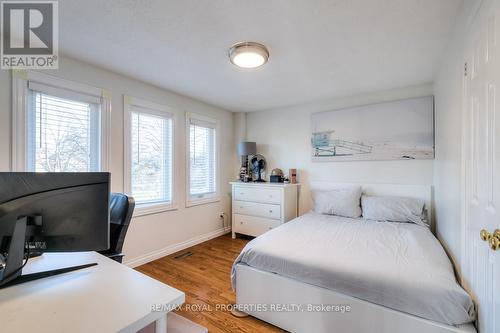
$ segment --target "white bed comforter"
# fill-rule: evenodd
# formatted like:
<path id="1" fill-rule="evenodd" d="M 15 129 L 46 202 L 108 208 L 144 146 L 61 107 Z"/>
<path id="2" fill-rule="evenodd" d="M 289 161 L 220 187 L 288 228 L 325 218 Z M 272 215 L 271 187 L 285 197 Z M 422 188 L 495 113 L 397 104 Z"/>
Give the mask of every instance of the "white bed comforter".
<path id="1" fill-rule="evenodd" d="M 472 300 L 456 281 L 452 266 L 441 245 L 427 228 L 410 223 L 379 222 L 368 220 L 347 218 L 309 213 L 270 231 L 249 242 L 235 261 L 232 272 L 232 284 L 235 289 L 237 279 L 235 265 L 244 264 L 261 270 L 271 272 L 306 283 L 318 286 L 427 319 L 451 325 L 465 324 L 474 320 L 475 314 Z"/>

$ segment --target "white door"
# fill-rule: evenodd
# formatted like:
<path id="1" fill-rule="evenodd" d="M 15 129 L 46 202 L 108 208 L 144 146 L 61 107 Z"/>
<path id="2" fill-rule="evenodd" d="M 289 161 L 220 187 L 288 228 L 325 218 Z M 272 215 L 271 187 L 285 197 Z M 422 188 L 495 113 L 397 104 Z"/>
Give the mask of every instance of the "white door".
<path id="1" fill-rule="evenodd" d="M 500 0 L 483 0 L 468 29 L 466 45 L 466 73 L 464 83 L 464 148 L 463 152 L 465 181 L 464 185 L 464 265 L 463 275 L 466 288 L 470 291 L 477 305 L 478 317 L 478 332 L 483 333 L 500 333 L 500 251 L 493 251 L 490 246 L 497 241 L 483 241 L 479 234 L 484 228 L 483 236 L 490 238 L 495 229 L 500 229 L 500 85 L 500 75 L 499 20 Z"/>

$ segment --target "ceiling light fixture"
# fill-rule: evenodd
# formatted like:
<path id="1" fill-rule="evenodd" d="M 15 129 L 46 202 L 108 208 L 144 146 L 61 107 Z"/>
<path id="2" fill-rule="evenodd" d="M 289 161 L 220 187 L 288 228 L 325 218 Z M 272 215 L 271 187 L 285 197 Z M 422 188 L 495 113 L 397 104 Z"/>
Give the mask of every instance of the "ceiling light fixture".
<path id="1" fill-rule="evenodd" d="M 268 60 L 269 56 L 269 52 L 265 46 L 261 44 L 253 42 L 241 42 L 233 45 L 229 50 L 229 56 L 231 63 L 239 67 L 244 68 L 256 68 L 261 66 L 265 64 Z"/>

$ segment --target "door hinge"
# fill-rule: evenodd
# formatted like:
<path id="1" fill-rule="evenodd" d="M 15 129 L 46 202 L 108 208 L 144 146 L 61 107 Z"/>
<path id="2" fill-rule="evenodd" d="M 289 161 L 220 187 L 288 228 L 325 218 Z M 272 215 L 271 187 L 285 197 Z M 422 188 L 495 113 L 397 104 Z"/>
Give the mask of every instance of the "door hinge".
<path id="1" fill-rule="evenodd" d="M 467 77 L 468 75 L 468 63 L 466 63 L 468 62 L 464 63 L 464 76 Z"/>

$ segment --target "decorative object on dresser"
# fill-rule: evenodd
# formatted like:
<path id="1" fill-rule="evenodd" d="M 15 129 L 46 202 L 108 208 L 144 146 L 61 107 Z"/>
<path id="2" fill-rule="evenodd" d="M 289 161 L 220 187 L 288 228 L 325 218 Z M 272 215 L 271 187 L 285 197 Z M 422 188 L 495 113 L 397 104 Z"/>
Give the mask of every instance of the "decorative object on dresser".
<path id="1" fill-rule="evenodd" d="M 282 170 L 278 168 L 276 168 L 271 171 L 270 180 L 271 183 L 283 183 L 284 181 L 284 174 Z"/>
<path id="2" fill-rule="evenodd" d="M 298 203 L 298 184 L 268 183 L 252 183 L 232 182 L 232 235 L 234 239 L 237 233 L 253 236 L 258 236 L 297 217 Z"/>
<path id="3" fill-rule="evenodd" d="M 239 178 L 240 181 L 247 181 L 251 180 L 250 178 L 248 160 L 248 156 L 251 155 L 255 155 L 256 153 L 256 143 L 254 142 L 250 142 L 244 141 L 239 143 L 238 148 L 238 155 L 242 157 L 242 165 L 240 169 Z"/>
<path id="4" fill-rule="evenodd" d="M 289 169 L 289 182 L 292 184 L 296 184 L 297 182 L 297 169 L 293 168 L 294 169 Z"/>

